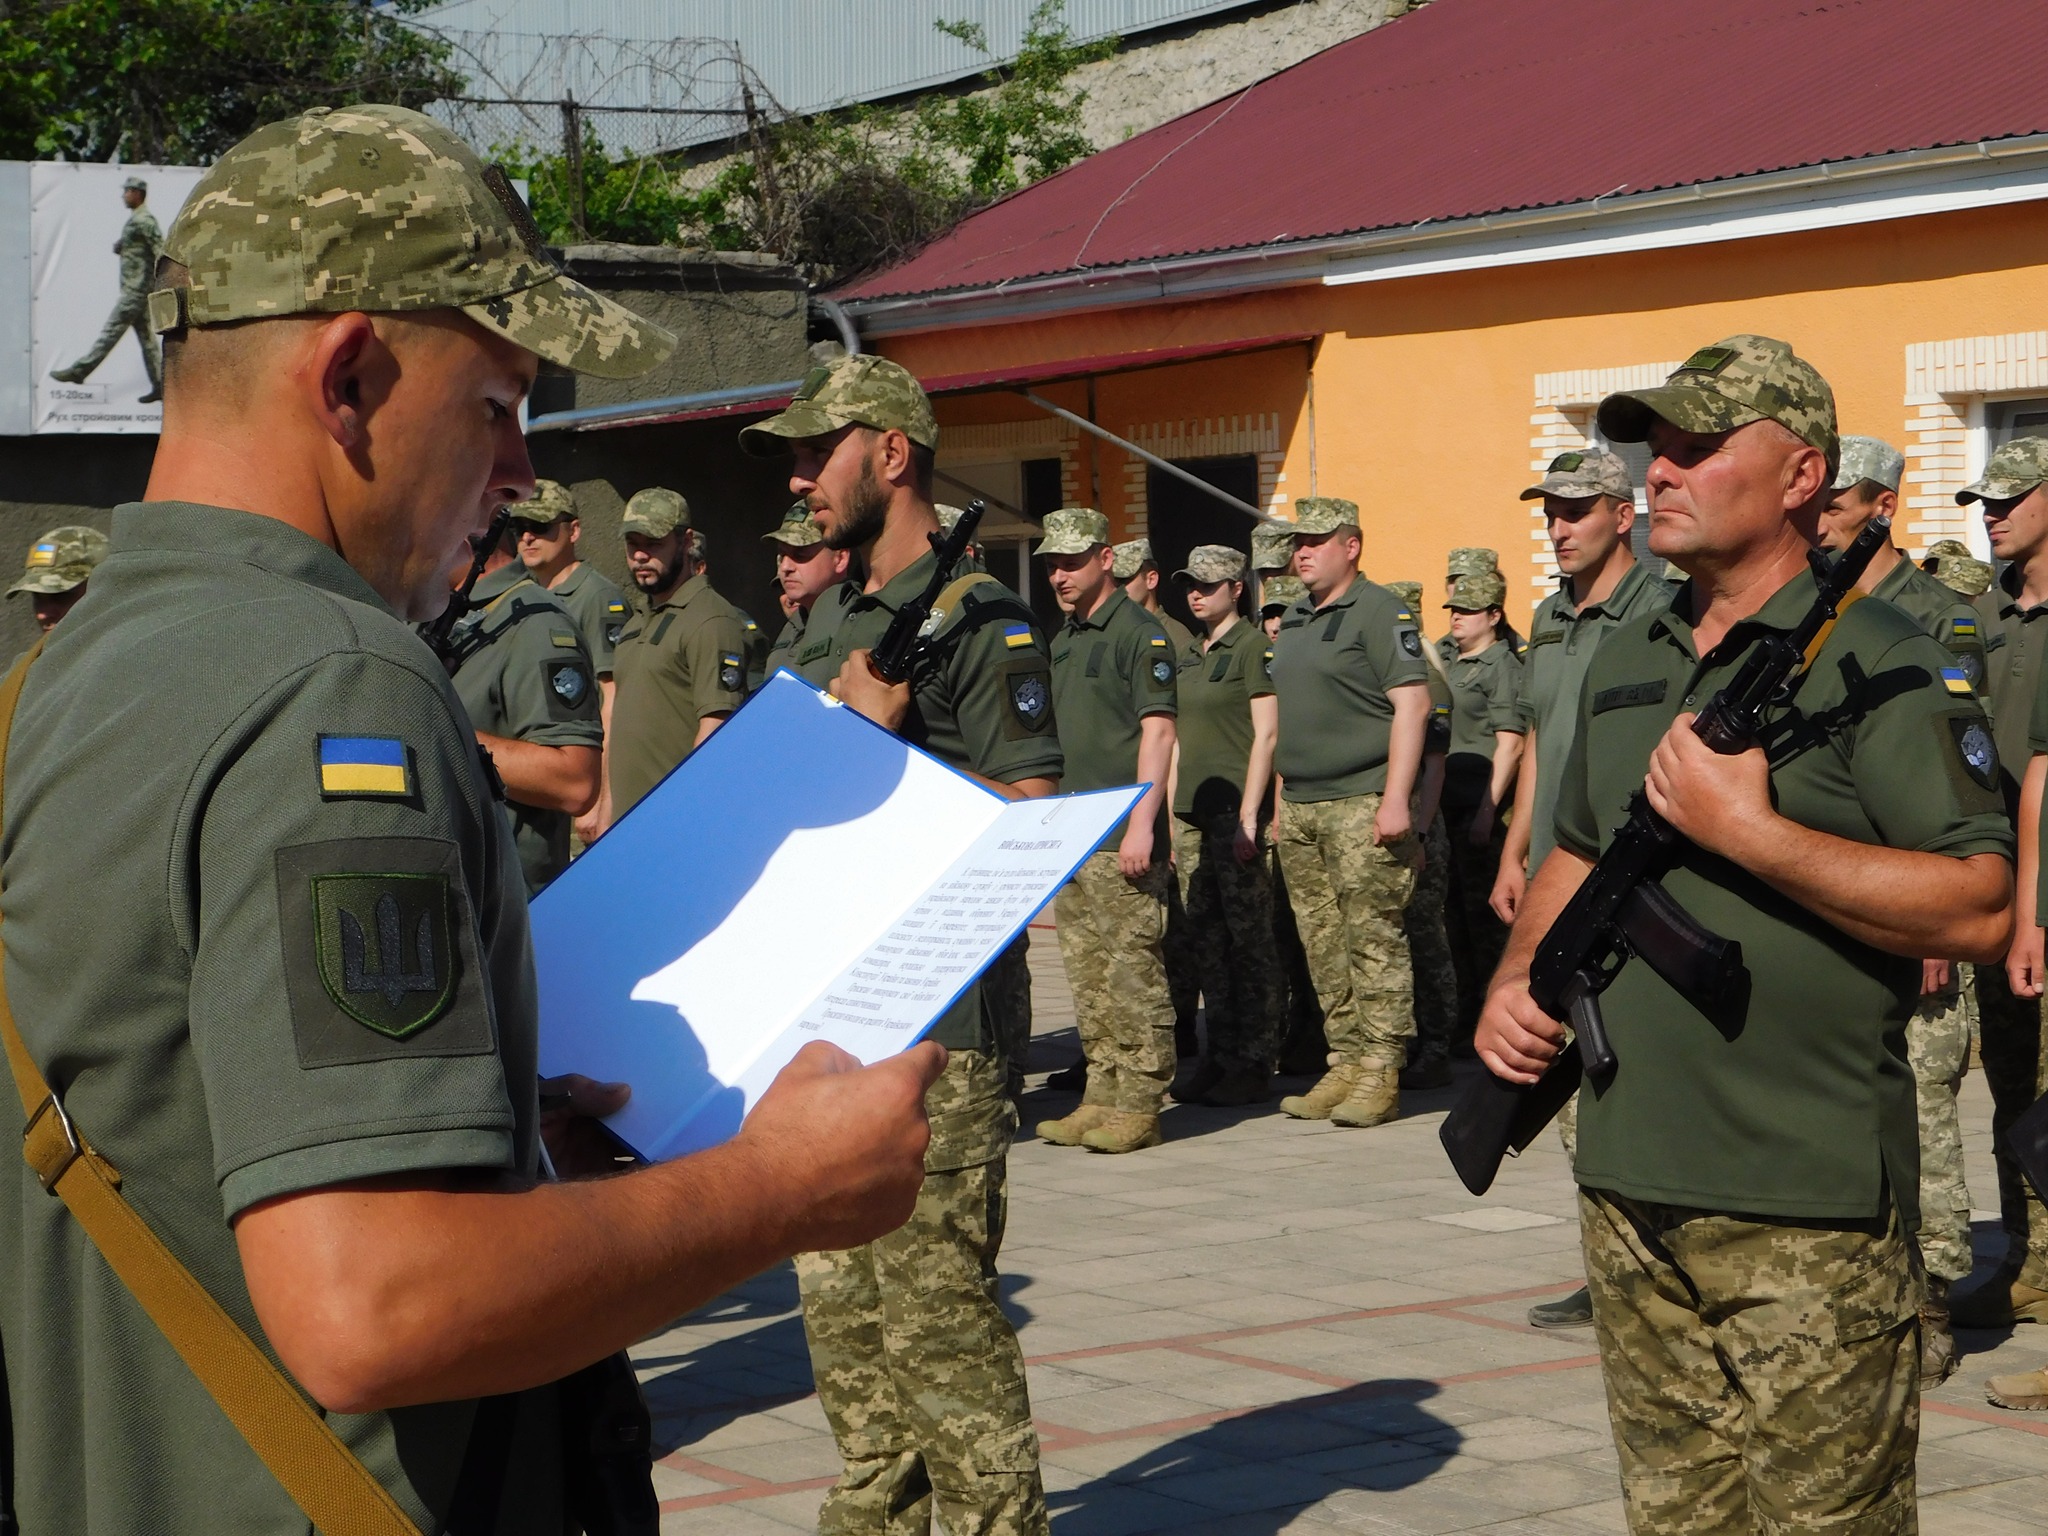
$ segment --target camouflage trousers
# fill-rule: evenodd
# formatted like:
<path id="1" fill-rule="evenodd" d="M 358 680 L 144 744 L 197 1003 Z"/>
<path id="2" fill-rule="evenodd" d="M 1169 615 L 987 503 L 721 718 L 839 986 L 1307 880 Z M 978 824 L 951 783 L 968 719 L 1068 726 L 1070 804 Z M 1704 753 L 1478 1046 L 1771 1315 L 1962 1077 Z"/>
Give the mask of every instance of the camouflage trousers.
<path id="1" fill-rule="evenodd" d="M 1490 897 L 1504 845 L 1505 830 L 1496 816 L 1488 841 L 1474 846 L 1469 835 L 1476 812 L 1466 809 L 1445 812 L 1452 862 L 1449 926 L 1454 959 L 1457 966 L 1458 1000 L 1457 1020 L 1460 1033 L 1469 1037 L 1475 1027 L 1488 986 L 1506 945 L 1507 929 L 1490 907 Z"/>
<path id="2" fill-rule="evenodd" d="M 997 957 L 980 979 L 982 1002 L 996 1042 L 1005 1060 L 1008 1081 L 1015 1087 L 1022 1084 L 1033 1026 L 1031 983 L 1028 957 L 1030 941 L 1027 927 Z"/>
<path id="3" fill-rule="evenodd" d="M 1135 882 L 1122 876 L 1114 846 L 1094 853 L 1080 867 L 1054 900 L 1059 942 L 1075 1005 L 1078 1029 L 1088 1068 L 1085 1103 L 1155 1116 L 1161 1109 L 1176 1066 L 1173 1010 L 1162 957 L 1168 890 L 1173 877 L 1162 845 L 1147 873 Z"/>
<path id="4" fill-rule="evenodd" d="M 146 294 L 132 297 L 124 291 L 92 347 L 70 366 L 89 374 L 100 366 L 125 334 L 132 330 L 141 348 L 147 376 L 153 388 L 161 389 L 162 377 L 161 355 L 158 340 L 149 323 Z"/>
<path id="5" fill-rule="evenodd" d="M 1639 1202 L 1601 1191 L 1581 1190 L 1583 1248 L 1629 1527 L 1633 1532 L 1669 1536 L 1826 1530 L 1844 1536 L 1904 1536 L 1917 1531 L 1915 1467 L 1919 1421 L 1919 1308 L 1923 1287 L 1914 1249 L 1894 1214 L 1852 1227 L 1767 1221 Z"/>
<path id="6" fill-rule="evenodd" d="M 1428 828 L 1423 841 L 1424 864 L 1403 917 L 1412 970 L 1417 1059 L 1441 1061 L 1448 1056 L 1456 1023 L 1458 988 L 1456 969 L 1446 926 L 1446 908 L 1452 875 L 1449 836 L 1443 816 L 1439 813 Z"/>
<path id="7" fill-rule="evenodd" d="M 1236 818 L 1225 815 L 1200 826 L 1180 824 L 1175 833 L 1175 861 L 1191 949 L 1207 1009 L 1206 1057 L 1225 1069 L 1272 1073 L 1277 1063 L 1286 1008 L 1286 984 L 1273 940 L 1274 900 L 1271 867 L 1263 847 L 1251 861 L 1239 862 L 1235 850 Z"/>
<path id="8" fill-rule="evenodd" d="M 1276 835 L 1289 895 L 1316 992 L 1325 1012 L 1324 1032 L 1333 1062 L 1402 1065 L 1415 1030 L 1411 966 L 1401 925 L 1422 858 L 1422 843 L 1413 833 L 1385 848 L 1374 841 L 1374 823 L 1382 797 L 1370 794 L 1323 802 L 1281 802 Z"/>
<path id="9" fill-rule="evenodd" d="M 2001 964 L 1976 966 L 1975 989 L 1978 1003 L 1982 1061 L 1993 1102 L 1992 1131 L 2003 1227 L 2007 1235 L 2007 1268 L 2024 1274 L 2029 1283 L 2048 1289 L 2048 1211 L 2004 1146 L 2005 1131 L 2048 1086 L 2048 1032 L 2043 1032 L 2041 1000 L 2014 997 Z"/>
<path id="10" fill-rule="evenodd" d="M 1930 1276 L 1953 1282 L 1965 1278 L 1973 1268 L 1969 1194 L 1964 1175 L 1962 1139 L 1956 1099 L 1967 1069 L 1973 1008 L 1969 987 L 1952 983 L 1949 990 L 1923 997 L 1907 1026 L 1908 1056 L 1916 1087 L 1920 1162 L 1918 1246 L 1924 1269 Z"/>
<path id="11" fill-rule="evenodd" d="M 926 1536 L 934 1516 L 949 1536 L 1045 1536 L 1048 1524 L 1023 1361 L 1014 1330 L 998 1304 L 996 1263 L 1006 1223 L 1006 1151 L 1016 1123 L 997 1057 L 957 1051 L 926 1099 L 934 1130 L 926 1175 L 913 1215 L 901 1229 L 858 1249 L 799 1255 L 796 1266 L 817 1393 L 845 1467 L 819 1512 L 822 1536 Z"/>

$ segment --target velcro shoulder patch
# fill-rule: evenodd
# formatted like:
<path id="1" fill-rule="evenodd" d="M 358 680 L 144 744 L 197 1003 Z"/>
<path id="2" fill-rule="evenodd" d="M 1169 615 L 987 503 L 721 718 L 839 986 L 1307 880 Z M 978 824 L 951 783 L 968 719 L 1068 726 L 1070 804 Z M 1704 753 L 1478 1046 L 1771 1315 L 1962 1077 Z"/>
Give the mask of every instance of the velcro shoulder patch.
<path id="1" fill-rule="evenodd" d="M 1621 685 L 1600 690 L 1594 694 L 1591 705 L 1591 713 L 1597 715 L 1618 708 L 1637 707 L 1660 703 L 1667 697 L 1668 683 L 1663 678 L 1650 681 Z"/>
<path id="2" fill-rule="evenodd" d="M 550 632 L 550 641 L 552 646 L 563 649 L 575 649 L 579 643 L 577 638 L 574 634 L 559 632 Z"/>
<path id="3" fill-rule="evenodd" d="M 365 797 L 404 799 L 412 793 L 408 747 L 399 737 L 320 735 L 316 743 L 320 793 L 324 798 Z"/>
<path id="4" fill-rule="evenodd" d="M 741 689 L 744 678 L 741 655 L 736 652 L 721 652 L 716 684 L 723 691 L 736 692 Z"/>

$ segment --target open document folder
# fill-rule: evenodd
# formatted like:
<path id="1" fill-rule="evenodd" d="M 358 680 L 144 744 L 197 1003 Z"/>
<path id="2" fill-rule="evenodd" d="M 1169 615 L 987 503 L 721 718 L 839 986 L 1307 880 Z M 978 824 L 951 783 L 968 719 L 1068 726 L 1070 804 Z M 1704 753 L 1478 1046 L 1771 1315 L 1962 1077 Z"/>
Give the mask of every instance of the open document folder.
<path id="1" fill-rule="evenodd" d="M 537 898 L 531 907 L 541 1015 L 540 1072 L 629 1082 L 633 1099 L 607 1126 L 641 1156 L 660 1161 L 727 1140 L 779 1070 L 810 1040 L 826 1039 L 871 1064 L 914 1044 L 1132 808 L 1142 786 L 1010 803 L 786 672 L 779 672 L 713 736 Z"/>

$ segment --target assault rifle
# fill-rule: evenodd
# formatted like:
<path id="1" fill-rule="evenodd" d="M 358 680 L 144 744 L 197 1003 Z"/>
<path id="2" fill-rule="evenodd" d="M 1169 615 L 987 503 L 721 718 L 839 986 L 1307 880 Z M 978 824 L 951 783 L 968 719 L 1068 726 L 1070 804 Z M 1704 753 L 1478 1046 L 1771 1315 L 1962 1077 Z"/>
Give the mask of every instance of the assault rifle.
<path id="1" fill-rule="evenodd" d="M 459 661 L 452 640 L 454 626 L 471 610 L 473 589 L 482 576 L 491 554 L 499 545 L 511 520 L 511 509 L 508 505 L 498 508 L 476 548 L 472 563 L 463 582 L 451 593 L 448 605 L 434 620 L 420 628 L 421 637 L 452 675 Z"/>
<path id="2" fill-rule="evenodd" d="M 1711 1021 L 1733 1026 L 1746 1010 L 1750 983 L 1740 944 L 1701 927 L 1659 882 L 1692 844 L 1655 811 L 1640 788 L 1630 800 L 1626 821 L 1536 948 L 1530 967 L 1530 997 L 1550 1018 L 1570 1020 L 1574 1037 L 1534 1085 L 1512 1084 L 1485 1071 L 1469 1083 L 1440 1129 L 1440 1138 L 1464 1185 L 1475 1195 L 1487 1192 L 1505 1156 L 1525 1150 L 1588 1077 L 1599 1089 L 1611 1080 L 1619 1064 L 1604 1026 L 1599 998 L 1631 958 L 1640 958 Z M 1890 520 L 1879 517 L 1833 561 L 1817 549 L 1809 555 L 1819 587 L 1811 608 L 1791 631 L 1764 637 L 1729 684 L 1697 715 L 1692 728 L 1716 753 L 1737 754 L 1755 743 L 1766 708 L 1787 702 L 1808 660 L 1878 549 L 1888 541 Z"/>
<path id="3" fill-rule="evenodd" d="M 936 557 L 934 569 L 922 592 L 898 610 L 884 634 L 870 652 L 868 666 L 877 678 L 894 686 L 908 681 L 926 636 L 924 630 L 937 600 L 951 579 L 952 573 L 972 544 L 979 523 L 987 507 L 981 499 L 972 500 L 949 533 L 927 535 Z"/>

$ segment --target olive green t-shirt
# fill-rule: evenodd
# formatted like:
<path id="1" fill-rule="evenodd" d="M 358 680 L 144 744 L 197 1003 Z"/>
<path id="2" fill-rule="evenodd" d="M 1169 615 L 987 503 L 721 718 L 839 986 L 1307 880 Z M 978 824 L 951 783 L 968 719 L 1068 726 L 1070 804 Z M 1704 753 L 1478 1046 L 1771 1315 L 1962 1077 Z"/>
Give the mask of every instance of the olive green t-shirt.
<path id="1" fill-rule="evenodd" d="M 1478 806 L 1489 786 L 1497 734 L 1520 734 L 1524 728 L 1520 710 L 1522 663 L 1503 638 L 1471 656 L 1460 655 L 1447 668 L 1453 703 L 1446 770 L 1445 804 L 1457 810 Z"/>
<path id="2" fill-rule="evenodd" d="M 536 1174 L 536 991 L 519 869 L 468 723 L 439 661 L 335 552 L 276 519 L 205 506 L 153 502 L 115 510 L 110 554 L 29 675 L 5 762 L 5 987 L 29 1051 L 83 1132 L 120 1170 L 125 1195 L 234 1320 L 261 1342 L 229 1220 L 256 1202 L 370 1176 L 473 1168 L 528 1181 Z M 14 1154 L 0 1222 L 0 1329 L 14 1496 L 23 1532 L 115 1536 L 307 1531 L 307 1522 L 76 1226 Z M 466 1401 L 327 1419 L 423 1529 L 436 1530 L 466 1450 L 475 1404 Z M 563 1528 L 552 1392 L 524 1394 L 498 1530 L 553 1535 Z"/>
<path id="3" fill-rule="evenodd" d="M 664 600 L 627 621 L 614 656 L 616 690 L 609 747 L 613 814 L 621 817 L 691 753 L 702 717 L 732 712 L 746 697 L 745 631 L 741 616 L 698 574 L 683 581 Z"/>
<path id="4" fill-rule="evenodd" d="M 625 591 L 587 561 L 579 561 L 548 591 L 573 618 L 598 678 L 611 677 L 614 671 L 613 654 L 632 611 Z"/>
<path id="5" fill-rule="evenodd" d="M 1274 693 L 1268 669 L 1272 646 L 1257 625 L 1240 619 L 1205 649 L 1203 640 L 1193 641 L 1182 654 L 1177 677 L 1177 731 L 1179 758 L 1173 812 L 1197 826 L 1219 819 L 1236 820 L 1241 809 L 1245 778 L 1254 739 L 1250 700 Z M 1270 812 L 1270 794 L 1262 815 Z"/>
<path id="6" fill-rule="evenodd" d="M 1142 718 L 1157 715 L 1171 717 L 1176 713 L 1175 655 L 1158 619 L 1114 588 L 1089 618 L 1070 613 L 1052 641 L 1052 688 L 1065 767 L 1063 790 L 1092 791 L 1136 783 Z"/>
<path id="7" fill-rule="evenodd" d="M 1689 847 L 1662 883 L 1702 926 L 1741 944 L 1751 989 L 1741 1017 L 1712 1023 L 1644 963 L 1628 963 L 1602 1000 L 1619 1067 L 1607 1086 L 1582 1092 L 1575 1173 L 1580 1184 L 1643 1200 L 1773 1217 L 1867 1221 L 1881 1214 L 1887 1189 L 1910 1221 L 1918 1205 L 1917 1119 L 1904 1030 L 1918 1003 L 1921 963 L 1868 948 L 1724 860 Z M 1953 658 L 1900 611 L 1880 601 L 1849 604 L 1789 704 L 1769 710 L 1764 734 L 1777 810 L 1797 823 L 1850 841 L 1955 857 L 2012 853 L 1988 725 L 1967 684 L 1952 689 Z M 1812 606 L 1815 578 L 1802 571 L 1703 659 L 1695 656 L 1687 587 L 1667 612 L 1629 621 L 1602 641 L 1587 672 L 1574 748 L 1558 791 L 1556 835 L 1559 846 L 1596 859 L 1642 784 L 1649 756 L 1679 712 L 1702 708 L 1733 676 L 1766 630 L 1789 631 Z"/>
<path id="8" fill-rule="evenodd" d="M 2021 574 L 2017 567 L 2008 567 L 1993 587 L 1972 602 L 1983 622 L 1986 658 L 1985 704 L 1995 731 L 2007 811 L 2016 821 L 2021 777 L 2025 770 L 2033 705 L 2041 674 L 2044 651 L 2048 651 L 2048 604 L 2027 608 L 2018 601 Z"/>
<path id="9" fill-rule="evenodd" d="M 515 561 L 481 578 L 471 594 L 478 607 L 462 619 L 451 636 L 458 662 L 453 678 L 455 688 L 476 730 L 544 746 L 601 747 L 603 739 L 599 694 L 592 665 L 572 616 Z M 563 811 L 527 805 L 508 798 L 501 806 L 513 831 L 528 894 L 536 894 L 569 866 L 571 818 Z"/>
<path id="10" fill-rule="evenodd" d="M 807 617 L 806 611 L 800 610 L 787 618 L 770 649 L 765 668 L 767 675 L 773 676 L 777 671 L 787 668 L 794 670 L 795 659 L 805 632 Z"/>
<path id="11" fill-rule="evenodd" d="M 748 692 L 758 690 L 768 674 L 768 659 L 772 646 L 770 635 L 746 612 L 735 605 L 734 610 L 741 622 Z"/>
<path id="12" fill-rule="evenodd" d="M 1393 710 L 1389 690 L 1424 682 L 1427 665 L 1415 617 L 1395 594 L 1359 576 L 1337 597 L 1319 609 L 1308 598 L 1293 604 L 1282 617 L 1270 669 L 1281 714 L 1275 769 L 1283 778 L 1283 799 L 1305 804 L 1380 792 L 1385 786 Z"/>
<path id="13" fill-rule="evenodd" d="M 1641 562 L 1631 565 L 1605 601 L 1575 607 L 1568 580 L 1537 609 L 1523 663 L 1520 709 L 1525 729 L 1535 729 L 1536 772 L 1528 864 L 1533 872 L 1552 848 L 1557 789 L 1577 730 L 1578 700 L 1586 669 L 1603 638 L 1620 624 L 1639 615 L 1658 612 L 1669 606 L 1673 588 Z"/>

